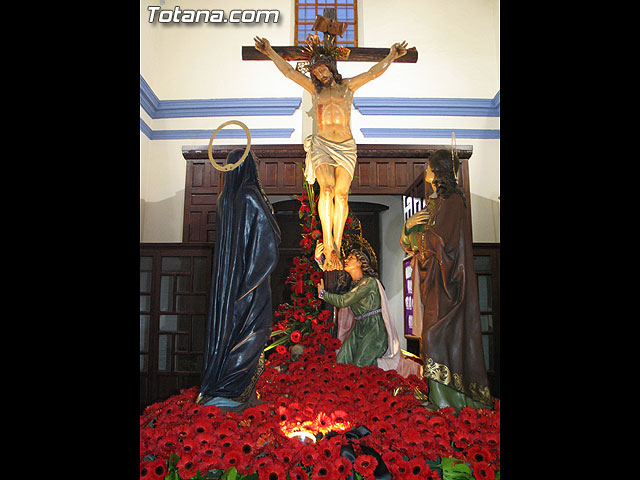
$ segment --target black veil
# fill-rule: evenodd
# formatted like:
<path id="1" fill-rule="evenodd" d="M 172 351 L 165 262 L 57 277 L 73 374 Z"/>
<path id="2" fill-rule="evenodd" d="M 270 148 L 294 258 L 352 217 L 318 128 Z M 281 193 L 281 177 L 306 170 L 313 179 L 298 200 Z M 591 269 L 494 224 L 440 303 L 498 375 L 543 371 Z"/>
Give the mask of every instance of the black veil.
<path id="1" fill-rule="evenodd" d="M 216 233 L 212 271 L 212 279 L 207 321 L 203 370 L 200 392 L 201 397 L 222 397 L 245 403 L 264 367 L 263 350 L 272 331 L 272 308 L 270 276 L 278 261 L 278 248 L 280 241 L 280 231 L 271 206 L 260 184 L 257 167 L 257 160 L 251 151 L 240 166 L 225 174 L 223 188 L 217 203 Z M 243 153 L 244 149 L 235 149 L 227 157 L 227 164 L 235 163 Z"/>

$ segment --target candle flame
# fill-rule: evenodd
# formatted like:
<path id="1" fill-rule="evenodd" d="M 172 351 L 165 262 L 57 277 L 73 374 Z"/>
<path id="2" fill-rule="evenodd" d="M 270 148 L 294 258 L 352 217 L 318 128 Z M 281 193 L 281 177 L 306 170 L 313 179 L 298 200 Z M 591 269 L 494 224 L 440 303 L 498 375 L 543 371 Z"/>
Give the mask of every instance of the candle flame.
<path id="1" fill-rule="evenodd" d="M 337 432 L 343 432 L 350 429 L 352 426 L 350 422 L 342 418 L 336 419 L 324 412 L 319 412 L 313 420 L 299 421 L 285 420 L 280 422 L 280 428 L 283 434 L 289 438 L 296 437 L 301 437 L 310 438 L 312 435 L 314 443 L 317 434 L 321 432 L 323 436 L 332 431 Z"/>

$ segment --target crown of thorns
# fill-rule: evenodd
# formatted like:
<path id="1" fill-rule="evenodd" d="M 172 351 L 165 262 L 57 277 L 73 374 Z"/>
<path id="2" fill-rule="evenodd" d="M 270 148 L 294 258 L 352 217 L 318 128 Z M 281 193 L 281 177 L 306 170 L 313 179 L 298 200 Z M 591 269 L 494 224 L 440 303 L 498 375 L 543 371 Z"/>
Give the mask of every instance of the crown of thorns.
<path id="1" fill-rule="evenodd" d="M 304 60 L 296 64 L 296 70 L 306 73 L 316 66 L 322 64 L 335 64 L 339 60 L 345 60 L 349 57 L 350 51 L 348 48 L 336 45 L 336 35 L 329 35 L 325 34 L 325 40 L 323 43 L 316 34 L 309 34 L 305 41 L 305 45 L 299 47 Z"/>

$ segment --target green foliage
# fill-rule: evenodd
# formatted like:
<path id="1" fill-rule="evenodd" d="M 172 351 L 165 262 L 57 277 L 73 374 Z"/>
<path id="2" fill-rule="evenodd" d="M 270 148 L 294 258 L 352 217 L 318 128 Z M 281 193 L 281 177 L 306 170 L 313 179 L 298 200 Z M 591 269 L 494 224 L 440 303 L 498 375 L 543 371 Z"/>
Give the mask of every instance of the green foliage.
<path id="1" fill-rule="evenodd" d="M 441 468 L 443 473 L 442 478 L 444 480 L 473 480 L 474 478 L 470 468 L 465 462 L 453 458 L 445 457 L 441 459 Z"/>

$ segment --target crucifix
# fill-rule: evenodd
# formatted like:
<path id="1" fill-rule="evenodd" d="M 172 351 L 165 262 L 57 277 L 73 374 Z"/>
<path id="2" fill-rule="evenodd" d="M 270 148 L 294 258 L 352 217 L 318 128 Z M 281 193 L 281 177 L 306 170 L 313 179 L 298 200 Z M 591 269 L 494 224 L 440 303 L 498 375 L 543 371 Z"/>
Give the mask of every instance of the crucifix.
<path id="1" fill-rule="evenodd" d="M 394 43 L 390 49 L 378 48 L 357 48 L 349 49 L 337 46 L 336 38 L 343 35 L 347 27 L 346 23 L 337 21 L 335 8 L 327 8 L 316 19 L 312 29 L 323 34 L 322 42 L 317 34 L 308 36 L 304 47 L 272 47 L 266 38 L 254 37 L 255 46 L 242 46 L 242 60 L 271 60 L 284 76 L 300 85 L 312 95 L 313 106 L 310 114 L 313 120 L 313 134 L 305 139 L 304 148 L 307 153 L 305 161 L 305 179 L 311 185 L 317 180 L 320 188 L 318 210 L 323 233 L 321 250 L 324 256 L 323 271 L 342 270 L 341 249 L 343 231 L 348 214 L 348 194 L 354 174 L 357 156 L 357 148 L 350 129 L 351 111 L 354 91 L 379 76 L 395 61 L 415 63 L 417 59 L 417 51 L 415 47 L 407 49 L 407 42 Z M 337 69 L 337 60 L 344 61 L 373 61 L 378 62 L 367 71 L 351 78 L 342 78 Z M 301 60 L 294 69 L 287 61 Z"/>

